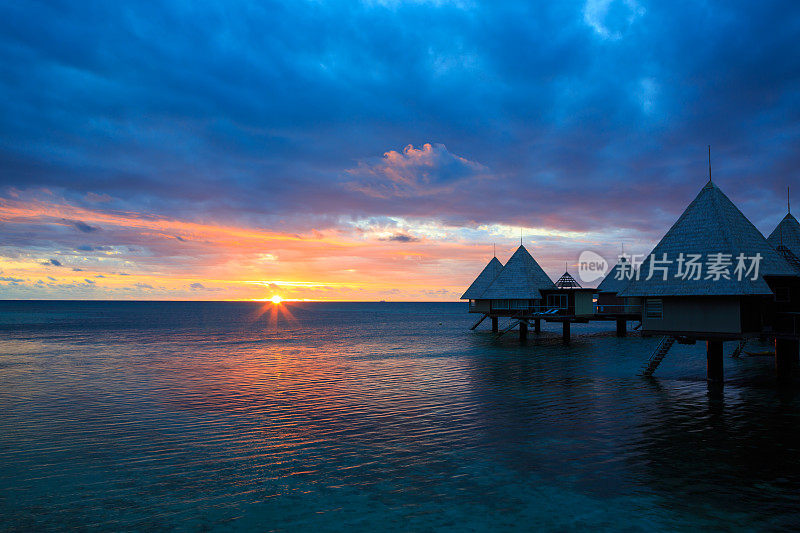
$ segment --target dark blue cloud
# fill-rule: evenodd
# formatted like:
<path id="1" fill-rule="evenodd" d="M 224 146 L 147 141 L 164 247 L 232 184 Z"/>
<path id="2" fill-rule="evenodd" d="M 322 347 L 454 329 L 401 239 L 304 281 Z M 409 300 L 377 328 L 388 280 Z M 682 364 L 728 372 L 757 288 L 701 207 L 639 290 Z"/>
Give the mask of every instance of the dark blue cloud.
<path id="1" fill-rule="evenodd" d="M 91 233 L 96 231 L 100 229 L 99 227 L 92 226 L 81 221 L 77 220 L 65 220 L 65 222 L 73 226 L 80 231 L 86 233 Z"/>
<path id="2" fill-rule="evenodd" d="M 382 240 L 405 243 L 416 242 L 420 239 L 408 234 L 400 233 L 398 234 L 394 234 Z"/>
<path id="3" fill-rule="evenodd" d="M 795 41 L 800 29 L 800 5 L 793 2 L 662 2 L 590 0 L 584 3 L 540 2 L 409 3 L 337 2 L 116 3 L 94 2 L 7 3 L 0 7 L 0 93 L 4 109 L 0 116 L 0 191 L 42 187 L 63 193 L 74 202 L 123 209 L 180 216 L 248 220 L 265 227 L 310 227 L 344 214 L 436 217 L 459 223 L 551 223 L 570 229 L 623 226 L 658 233 L 704 183 L 706 144 L 713 144 L 718 181 L 755 221 L 779 220 L 781 209 L 771 209 L 800 164 L 800 58 Z M 447 147 L 446 157 L 421 173 L 410 173 L 404 194 L 373 194 L 387 189 L 369 172 L 385 152 L 428 143 Z M 482 168 L 482 180 L 463 180 L 457 157 Z M 79 221 L 69 223 L 87 234 L 97 228 Z M 353 187 L 355 169 L 364 186 Z"/>

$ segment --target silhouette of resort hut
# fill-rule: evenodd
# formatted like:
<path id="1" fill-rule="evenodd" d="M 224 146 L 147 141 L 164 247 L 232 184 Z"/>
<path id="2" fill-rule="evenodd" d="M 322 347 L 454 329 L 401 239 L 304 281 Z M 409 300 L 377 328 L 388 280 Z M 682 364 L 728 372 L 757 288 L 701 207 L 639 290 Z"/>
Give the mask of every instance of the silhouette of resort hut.
<path id="1" fill-rule="evenodd" d="M 639 297 L 643 299 L 642 330 L 644 334 L 662 334 L 687 342 L 707 340 L 709 380 L 722 380 L 722 341 L 762 334 L 766 331 L 796 335 L 793 325 L 779 324 L 781 317 L 776 316 L 775 300 L 778 295 L 796 292 L 800 278 L 796 272 L 719 188 L 710 179 L 642 264 L 638 276 L 617 294 L 622 297 Z M 756 261 L 749 259 L 759 257 L 758 272 L 739 269 L 739 254 L 748 259 L 742 266 L 751 268 Z M 792 346 L 776 343 L 776 355 L 791 352 Z M 690 273 L 688 260 L 700 257 L 694 263 Z M 796 358 L 798 342 L 794 339 L 793 348 Z M 728 266 L 727 276 L 721 266 Z"/>
<path id="2" fill-rule="evenodd" d="M 555 289 L 545 289 L 542 291 L 545 302 L 545 307 L 549 310 L 557 309 L 560 314 L 575 316 L 589 316 L 594 314 L 594 306 L 593 297 L 595 290 L 588 288 L 582 288 L 581 286 L 567 270 L 555 283 Z"/>
<path id="3" fill-rule="evenodd" d="M 566 289 L 581 288 L 581 286 L 572 276 L 568 271 L 564 271 L 566 272 L 554 283 L 558 289 Z"/>
<path id="4" fill-rule="evenodd" d="M 542 297 L 542 290 L 555 289 L 555 285 L 523 245 L 520 245 L 480 298 L 484 300 L 490 300 L 490 311 L 510 317 L 520 311 L 528 311 L 541 307 Z"/>
<path id="5" fill-rule="evenodd" d="M 637 297 L 623 297 L 618 294 L 629 284 L 631 279 L 636 275 L 633 265 L 626 255 L 621 255 L 618 262 L 607 274 L 595 290 L 596 296 L 596 316 L 617 321 L 617 336 L 625 336 L 627 332 L 627 320 L 641 320 L 641 300 Z"/>
<path id="6" fill-rule="evenodd" d="M 766 240 L 783 256 L 785 260 L 800 273 L 800 224 L 789 211 Z"/>
<path id="7" fill-rule="evenodd" d="M 469 313 L 488 313 L 490 310 L 490 301 L 481 298 L 481 296 L 498 275 L 503 268 L 502 264 L 495 256 L 484 268 L 465 292 L 460 299 L 469 299 Z"/>
<path id="8" fill-rule="evenodd" d="M 631 262 L 624 254 L 619 259 L 618 263 L 610 270 L 595 290 L 597 294 L 597 313 L 605 315 L 628 314 L 638 314 L 640 307 L 638 298 L 632 297 L 626 298 L 618 295 L 628 284 L 635 275 Z"/>

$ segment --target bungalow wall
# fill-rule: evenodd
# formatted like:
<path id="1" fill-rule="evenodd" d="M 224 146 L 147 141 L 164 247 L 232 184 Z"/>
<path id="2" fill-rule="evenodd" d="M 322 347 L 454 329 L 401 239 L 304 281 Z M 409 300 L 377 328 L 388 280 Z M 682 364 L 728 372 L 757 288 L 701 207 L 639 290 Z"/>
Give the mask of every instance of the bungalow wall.
<path id="1" fill-rule="evenodd" d="M 591 289 L 558 289 L 556 290 L 543 290 L 542 293 L 545 298 L 545 310 L 554 308 L 562 310 L 559 314 L 566 315 L 594 315 L 594 301 L 593 303 L 594 291 Z"/>
<path id="2" fill-rule="evenodd" d="M 742 298 L 726 296 L 720 297 L 689 297 L 678 297 L 644 298 L 644 310 L 642 314 L 642 331 L 649 332 L 730 334 L 739 334 L 743 332 L 742 315 Z"/>
<path id="3" fill-rule="evenodd" d="M 765 308 L 766 321 L 771 327 L 772 331 L 782 334 L 800 335 L 800 279 L 787 277 L 764 277 L 775 295 L 766 301 Z"/>
<path id="4" fill-rule="evenodd" d="M 625 302 L 625 298 L 619 297 L 614 293 L 603 292 L 597 294 L 597 314 L 613 314 L 623 312 Z"/>
<path id="5" fill-rule="evenodd" d="M 637 297 L 620 297 L 615 293 L 603 292 L 597 294 L 597 314 L 637 314 L 641 312 L 641 299 Z"/>
<path id="6" fill-rule="evenodd" d="M 625 304 L 624 311 L 627 314 L 638 314 L 642 312 L 642 299 L 638 297 L 624 297 Z"/>
<path id="7" fill-rule="evenodd" d="M 517 313 L 520 311 L 538 311 L 541 307 L 541 300 L 537 299 L 494 299 L 490 301 L 490 307 L 492 312 L 511 313 Z"/>
<path id="8" fill-rule="evenodd" d="M 590 315 L 594 314 L 594 304 L 593 299 L 594 295 L 593 291 L 587 290 L 581 290 L 579 291 L 573 290 L 574 305 L 575 315 Z"/>
<path id="9" fill-rule="evenodd" d="M 489 313 L 491 309 L 490 300 L 474 299 L 470 299 L 469 304 L 469 313 Z"/>

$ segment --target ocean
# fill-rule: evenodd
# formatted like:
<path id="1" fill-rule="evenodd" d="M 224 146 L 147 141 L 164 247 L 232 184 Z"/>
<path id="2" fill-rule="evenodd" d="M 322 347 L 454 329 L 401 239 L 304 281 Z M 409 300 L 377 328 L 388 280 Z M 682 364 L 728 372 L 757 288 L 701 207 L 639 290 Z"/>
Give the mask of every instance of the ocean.
<path id="1" fill-rule="evenodd" d="M 639 337 L 615 338 L 613 321 L 572 326 L 572 345 L 562 346 L 559 324 L 543 324 L 544 332 L 521 347 L 515 331 L 497 341 L 484 323 L 474 332 L 464 303 L 304 303 L 74 302 L 0 302 L 0 531 L 84 530 L 89 531 L 338 531 L 612 530 L 616 531 L 798 529 L 800 519 L 800 388 L 776 386 L 773 359 L 762 356 L 725 357 L 725 386 L 709 386 L 705 381 L 705 345 L 675 345 L 651 380 L 637 376 L 659 339 Z"/>

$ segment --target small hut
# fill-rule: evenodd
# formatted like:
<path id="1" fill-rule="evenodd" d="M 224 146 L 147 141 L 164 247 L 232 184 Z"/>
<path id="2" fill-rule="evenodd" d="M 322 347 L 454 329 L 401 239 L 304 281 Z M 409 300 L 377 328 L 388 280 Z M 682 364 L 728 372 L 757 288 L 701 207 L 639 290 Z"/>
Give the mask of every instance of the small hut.
<path id="1" fill-rule="evenodd" d="M 790 265 L 800 272 L 800 224 L 794 216 L 789 212 L 781 221 L 767 239 L 770 244 L 784 257 Z"/>
<path id="2" fill-rule="evenodd" d="M 460 299 L 465 299 L 469 300 L 469 313 L 488 313 L 490 310 L 490 301 L 480 297 L 494 280 L 503 268 L 502 263 L 494 256 L 465 292 Z"/>
<path id="3" fill-rule="evenodd" d="M 640 309 L 640 299 L 635 297 L 622 297 L 618 295 L 636 274 L 627 256 L 622 255 L 617 263 L 607 274 L 595 290 L 597 297 L 597 315 L 639 314 Z"/>
<path id="4" fill-rule="evenodd" d="M 490 285 L 479 297 L 483 300 L 490 300 L 490 309 L 493 314 L 504 316 L 512 316 L 522 312 L 529 312 L 541 307 L 542 299 L 542 289 L 555 289 L 555 285 L 523 245 L 520 245 Z"/>
<path id="5" fill-rule="evenodd" d="M 776 322 L 774 303 L 780 294 L 792 292 L 800 279 L 795 271 L 719 188 L 710 180 L 640 266 L 638 279 L 634 278 L 618 295 L 624 297 L 639 297 L 643 299 L 642 328 L 643 333 L 668 335 L 691 341 L 708 340 L 709 379 L 722 380 L 722 341 L 756 335 L 775 328 Z M 743 272 L 738 261 L 740 255 L 751 260 L 743 266 L 752 269 L 757 257 L 758 269 Z"/>
<path id="6" fill-rule="evenodd" d="M 619 294 L 636 274 L 634 267 L 626 255 L 621 255 L 618 262 L 608 273 L 595 290 L 596 303 L 595 308 L 595 313 L 598 318 L 609 320 L 616 320 L 616 330 L 617 336 L 623 337 L 627 335 L 627 320 L 641 320 L 641 300 L 637 297 L 623 297 Z"/>
<path id="7" fill-rule="evenodd" d="M 556 281 L 554 289 L 542 289 L 542 294 L 545 302 L 545 306 L 549 311 L 557 310 L 557 314 L 564 315 L 586 317 L 594 314 L 594 310 L 593 299 L 594 289 L 584 288 L 579 284 L 569 272 L 565 270 L 564 274 Z"/>
<path id="8" fill-rule="evenodd" d="M 564 271 L 566 272 L 557 280 L 555 284 L 558 289 L 569 289 L 582 288 L 581 286 L 568 271 Z"/>

